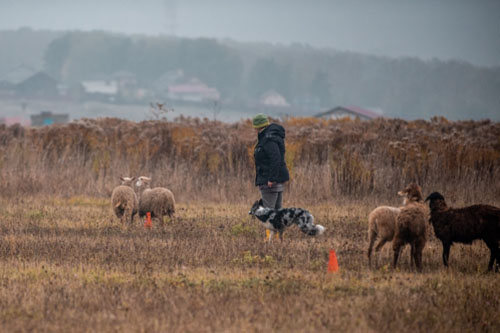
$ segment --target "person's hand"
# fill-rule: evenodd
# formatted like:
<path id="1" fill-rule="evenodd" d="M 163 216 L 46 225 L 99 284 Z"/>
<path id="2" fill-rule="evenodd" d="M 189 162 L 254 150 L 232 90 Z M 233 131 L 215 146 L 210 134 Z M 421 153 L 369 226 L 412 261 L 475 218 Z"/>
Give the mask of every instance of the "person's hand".
<path id="1" fill-rule="evenodd" d="M 273 182 L 269 181 L 268 181 L 267 185 L 269 186 L 267 187 L 271 187 L 275 184 Z"/>

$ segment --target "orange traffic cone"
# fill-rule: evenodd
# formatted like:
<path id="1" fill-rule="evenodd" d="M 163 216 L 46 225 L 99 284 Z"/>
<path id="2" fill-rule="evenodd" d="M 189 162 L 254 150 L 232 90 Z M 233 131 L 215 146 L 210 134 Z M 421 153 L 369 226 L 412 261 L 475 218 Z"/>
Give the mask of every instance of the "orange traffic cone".
<path id="1" fill-rule="evenodd" d="M 146 217 L 144 225 L 145 228 L 151 228 L 152 226 L 151 214 L 152 213 L 148 212 L 146 213 Z"/>
<path id="2" fill-rule="evenodd" d="M 330 272 L 337 272 L 339 268 L 337 258 L 334 250 L 330 250 L 329 257 L 328 267 L 327 271 Z"/>

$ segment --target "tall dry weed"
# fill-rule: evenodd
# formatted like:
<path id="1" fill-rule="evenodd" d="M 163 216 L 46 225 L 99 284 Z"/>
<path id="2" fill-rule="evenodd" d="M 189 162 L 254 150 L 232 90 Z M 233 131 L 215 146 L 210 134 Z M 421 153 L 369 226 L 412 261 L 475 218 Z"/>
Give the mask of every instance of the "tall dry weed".
<path id="1" fill-rule="evenodd" d="M 40 128 L 0 127 L 0 171 L 3 179 L 0 190 L 5 195 L 20 195 L 36 193 L 55 194 L 65 196 L 80 194 L 108 196 L 121 175 L 145 175 L 153 177 L 155 184 L 170 187 L 180 200 L 234 201 L 239 202 L 248 200 L 259 194 L 253 186 L 254 168 L 252 155 L 256 137 L 248 121 L 232 124 L 189 118 L 179 118 L 173 122 L 159 121 L 146 121 L 138 123 L 112 118 L 85 119 L 65 125 L 54 125 Z M 415 181 L 422 185 L 425 191 L 438 190 L 464 198 L 490 200 L 500 194 L 500 188 L 497 181 L 500 175 L 500 124 L 488 121 L 472 121 L 450 122 L 443 118 L 434 118 L 430 121 L 407 121 L 396 119 L 379 119 L 367 122 L 347 120 L 322 120 L 311 118 L 290 118 L 283 123 L 287 131 L 287 160 L 291 176 L 286 200 L 297 202 L 359 198 L 375 195 L 382 199 L 395 198 L 395 194 L 406 182 Z"/>

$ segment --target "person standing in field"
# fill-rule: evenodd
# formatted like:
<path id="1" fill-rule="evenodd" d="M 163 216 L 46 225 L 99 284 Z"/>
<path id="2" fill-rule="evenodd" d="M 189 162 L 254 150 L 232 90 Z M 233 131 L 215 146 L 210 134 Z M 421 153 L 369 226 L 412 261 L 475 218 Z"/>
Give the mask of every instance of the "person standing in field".
<path id="1" fill-rule="evenodd" d="M 285 160 L 285 130 L 281 125 L 274 123 L 270 123 L 268 117 L 263 114 L 257 114 L 252 120 L 252 124 L 256 131 L 258 136 L 258 141 L 254 150 L 254 156 L 256 171 L 255 185 L 259 187 L 264 206 L 274 209 L 281 209 L 283 197 L 284 183 L 289 180 L 289 174 Z"/>

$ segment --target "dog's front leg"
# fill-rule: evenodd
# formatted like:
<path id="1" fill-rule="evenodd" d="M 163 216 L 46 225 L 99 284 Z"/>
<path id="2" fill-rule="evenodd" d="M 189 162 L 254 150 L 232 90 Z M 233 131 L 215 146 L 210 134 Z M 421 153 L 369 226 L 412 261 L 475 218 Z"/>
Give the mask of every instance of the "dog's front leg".
<path id="1" fill-rule="evenodd" d="M 282 243 L 283 241 L 283 231 L 279 231 L 279 238 Z"/>
<path id="2" fill-rule="evenodd" d="M 274 238 L 275 232 L 272 230 L 270 230 L 269 235 L 268 242 L 271 243 L 273 238 Z"/>

